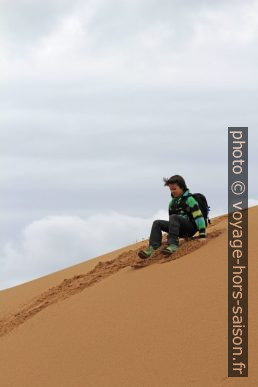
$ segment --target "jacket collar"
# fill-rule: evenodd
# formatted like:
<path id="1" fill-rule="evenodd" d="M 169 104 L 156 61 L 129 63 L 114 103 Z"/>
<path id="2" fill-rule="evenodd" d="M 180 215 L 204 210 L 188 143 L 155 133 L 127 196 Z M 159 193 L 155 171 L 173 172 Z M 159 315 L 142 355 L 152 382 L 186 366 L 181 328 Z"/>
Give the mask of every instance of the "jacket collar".
<path id="1" fill-rule="evenodd" d="M 189 192 L 190 192 L 189 189 L 187 189 L 182 196 L 188 196 Z"/>
<path id="2" fill-rule="evenodd" d="M 188 196 L 188 195 L 190 191 L 188 188 L 183 194 L 178 197 L 174 198 L 171 192 L 171 197 L 174 199 L 178 199 L 184 196 Z"/>

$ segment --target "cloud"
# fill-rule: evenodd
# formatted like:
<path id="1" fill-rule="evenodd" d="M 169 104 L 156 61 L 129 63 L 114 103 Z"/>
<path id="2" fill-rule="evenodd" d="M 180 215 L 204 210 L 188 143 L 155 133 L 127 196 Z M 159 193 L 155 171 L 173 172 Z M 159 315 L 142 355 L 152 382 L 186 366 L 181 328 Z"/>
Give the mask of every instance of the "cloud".
<path id="1" fill-rule="evenodd" d="M 249 194 L 254 198 L 257 191 L 256 167 L 257 161 L 257 73 L 258 1 L 204 1 L 111 0 L 45 0 L 2 0 L 0 6 L 0 22 L 1 26 L 0 89 L 1 218 L 1 248 L 9 280 L 26 276 L 29 269 L 15 263 L 28 259 L 33 270 L 29 275 L 38 275 L 37 264 L 46 271 L 54 271 L 53 256 L 68 265 L 75 260 L 97 252 L 84 244 L 79 230 L 88 231 L 90 215 L 105 214 L 110 210 L 117 214 L 124 214 L 138 224 L 137 219 L 150 219 L 150 213 L 167 205 L 167 193 L 162 185 L 162 177 L 178 173 L 184 176 L 192 192 L 203 192 L 207 197 L 213 216 L 226 212 L 227 198 L 227 126 L 249 126 Z M 55 224 L 61 235 L 67 235 L 66 241 L 71 241 L 67 230 L 78 230 L 72 236 L 79 249 L 74 256 L 72 247 L 67 246 L 70 255 L 65 262 L 62 246 L 57 235 L 53 243 L 51 224 Z M 46 236 L 46 246 L 41 242 L 42 257 L 32 242 L 33 229 Z M 113 237 L 109 236 L 110 246 L 104 238 L 108 251 L 114 247 Z M 132 226 L 128 227 L 128 235 L 135 236 L 131 232 Z M 33 255 L 41 257 L 34 262 Z"/>
<path id="2" fill-rule="evenodd" d="M 89 90 L 112 83 L 112 87 L 138 86 L 151 87 L 181 86 L 182 81 L 189 82 L 193 86 L 223 86 L 225 81 L 232 86 L 234 81 L 252 86 L 257 81 L 256 66 L 258 57 L 252 48 L 257 42 L 258 35 L 257 24 L 257 1 L 197 2 L 181 2 L 135 1 L 103 1 L 78 1 L 74 3 L 65 1 L 63 5 L 57 1 L 48 1 L 45 5 L 29 3 L 16 21 L 14 16 L 19 14 L 6 4 L 3 11 L 6 16 L 6 40 L 13 43 L 13 53 L 8 52 L 9 43 L 1 42 L 9 59 L 2 63 L 1 73 L 10 79 L 45 80 L 87 80 Z M 25 47 L 29 36 L 34 36 L 28 49 L 21 55 L 17 55 L 17 47 Z M 10 32 L 18 30 L 22 32 L 14 37 Z M 245 54 L 239 56 L 239 49 Z M 13 6 L 17 3 L 19 9 L 19 2 L 12 2 Z"/>
<path id="3" fill-rule="evenodd" d="M 50 273 L 125 246 L 148 238 L 153 220 L 160 218 L 164 219 L 168 218 L 167 213 L 161 210 L 149 218 L 134 217 L 118 213 L 114 211 L 110 211 L 103 214 L 97 214 L 85 218 L 77 216 L 49 216 L 32 222 L 24 228 L 17 243 L 12 242 L 8 242 L 3 246 L 0 259 L 1 267 L 0 279 L 1 289 L 19 284 Z"/>
<path id="4" fill-rule="evenodd" d="M 36 43 L 40 38 L 48 33 L 64 16 L 75 8 L 79 2 L 78 0 L 74 0 L 72 4 L 69 0 L 45 0 L 43 3 L 39 0 L 13 0 L 10 2 L 7 0 L 1 0 L 1 11 L 0 16 L 2 32 L 9 44 L 12 43 L 16 48 L 29 46 Z"/>
<path id="5" fill-rule="evenodd" d="M 248 201 L 248 207 L 250 207 L 258 205 L 258 199 L 249 198 Z"/>

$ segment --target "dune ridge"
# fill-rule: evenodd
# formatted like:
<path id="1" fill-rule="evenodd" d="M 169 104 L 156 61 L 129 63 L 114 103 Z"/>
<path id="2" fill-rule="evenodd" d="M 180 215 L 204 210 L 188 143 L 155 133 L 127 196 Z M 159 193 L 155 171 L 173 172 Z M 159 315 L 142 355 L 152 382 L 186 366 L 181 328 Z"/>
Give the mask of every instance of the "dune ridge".
<path id="1" fill-rule="evenodd" d="M 164 386 L 196 386 L 200 387 L 237 386 L 254 387 L 258 385 L 257 360 L 258 353 L 257 316 L 257 251 L 256 235 L 258 210 L 258 205 L 249 211 L 248 229 L 249 233 L 249 311 L 248 332 L 249 371 L 248 378 L 227 378 L 228 356 L 228 233 L 227 214 L 213 219 L 207 229 L 207 240 L 191 239 L 187 241 L 180 238 L 180 249 L 171 256 L 164 256 L 159 249 L 147 261 L 137 257 L 138 250 L 147 246 L 147 239 L 104 254 L 65 269 L 0 292 L 1 313 L 0 317 L 1 341 L 0 362 L 1 386 L 8 387 L 18 386 L 22 387 L 35 386 L 41 387 L 106 386 L 120 387 L 143 386 L 153 387 Z M 165 236 L 162 241 L 162 248 L 167 242 Z"/>
<path id="2" fill-rule="evenodd" d="M 49 306 L 74 295 L 89 287 L 124 268 L 130 266 L 135 269 L 143 268 L 155 263 L 165 263 L 179 258 L 201 247 L 212 239 L 218 236 L 226 230 L 224 229 L 219 229 L 207 233 L 207 238 L 203 241 L 196 237 L 185 240 L 180 239 L 180 249 L 175 253 L 165 258 L 160 251 L 166 243 L 166 235 L 162 239 L 162 244 L 160 248 L 156 250 L 151 258 L 146 260 L 141 260 L 138 256 L 138 251 L 143 248 L 131 249 L 118 255 L 116 258 L 103 262 L 100 261 L 94 268 L 87 273 L 76 275 L 71 278 L 66 278 L 58 285 L 50 288 L 38 296 L 34 297 L 32 301 L 26 305 L 19 308 L 17 312 L 8 315 L 0 320 L 0 337 L 9 333 L 20 325 L 24 323 L 38 313 Z"/>

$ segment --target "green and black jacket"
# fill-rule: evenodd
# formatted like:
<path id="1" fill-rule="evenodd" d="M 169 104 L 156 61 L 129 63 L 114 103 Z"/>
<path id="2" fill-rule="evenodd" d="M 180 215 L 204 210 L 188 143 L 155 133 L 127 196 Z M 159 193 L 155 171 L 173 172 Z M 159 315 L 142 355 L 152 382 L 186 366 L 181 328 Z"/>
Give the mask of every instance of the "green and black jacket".
<path id="1" fill-rule="evenodd" d="M 194 197 L 192 197 L 190 192 L 188 188 L 180 197 L 174 197 L 171 193 L 172 199 L 169 203 L 168 207 L 169 215 L 176 214 L 180 215 L 186 218 L 195 223 L 199 232 L 200 237 L 206 237 L 206 227 L 205 220 L 203 216 L 198 203 Z"/>

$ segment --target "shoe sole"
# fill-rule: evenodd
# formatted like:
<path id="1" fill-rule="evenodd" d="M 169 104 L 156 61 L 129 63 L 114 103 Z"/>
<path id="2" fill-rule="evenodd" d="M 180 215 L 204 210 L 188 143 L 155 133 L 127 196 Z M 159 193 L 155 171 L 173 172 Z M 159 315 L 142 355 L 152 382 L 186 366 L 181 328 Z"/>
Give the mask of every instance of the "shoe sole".
<path id="1" fill-rule="evenodd" d="M 166 250 L 162 250 L 161 252 L 165 255 L 169 255 L 175 253 L 177 250 L 171 252 Z"/>
<path id="2" fill-rule="evenodd" d="M 145 255 L 144 252 L 140 251 L 138 254 L 138 256 L 142 259 L 147 259 L 148 258 L 152 256 L 150 255 Z"/>

